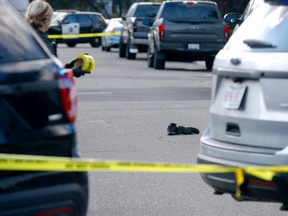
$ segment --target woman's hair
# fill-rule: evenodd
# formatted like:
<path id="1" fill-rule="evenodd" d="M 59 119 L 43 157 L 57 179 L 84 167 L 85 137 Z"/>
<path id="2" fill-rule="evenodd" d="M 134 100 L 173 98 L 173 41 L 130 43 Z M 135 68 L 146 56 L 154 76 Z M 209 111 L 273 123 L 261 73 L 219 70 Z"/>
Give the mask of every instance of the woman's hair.
<path id="1" fill-rule="evenodd" d="M 53 14 L 53 10 L 50 4 L 43 0 L 35 0 L 31 2 L 26 12 L 26 20 L 34 27 L 38 29 L 42 27 L 43 26 L 43 22 L 47 19 L 51 19 Z"/>

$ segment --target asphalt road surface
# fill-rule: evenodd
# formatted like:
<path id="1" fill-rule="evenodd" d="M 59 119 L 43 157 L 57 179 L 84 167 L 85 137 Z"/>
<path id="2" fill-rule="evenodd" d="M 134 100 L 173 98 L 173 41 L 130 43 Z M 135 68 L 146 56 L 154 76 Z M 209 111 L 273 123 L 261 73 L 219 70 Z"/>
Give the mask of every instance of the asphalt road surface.
<path id="1" fill-rule="evenodd" d="M 212 72 L 206 71 L 203 62 L 187 63 L 166 62 L 166 70 L 156 70 L 147 67 L 146 54 L 138 54 L 136 60 L 129 60 L 118 57 L 118 50 L 113 48 L 111 52 L 104 52 L 99 48 L 92 48 L 87 44 L 69 48 L 61 44 L 58 49 L 59 58 L 65 63 L 74 58 L 81 53 L 88 53 L 96 59 L 96 66 L 92 74 L 76 79 L 78 94 L 78 114 L 76 123 L 78 134 L 78 147 L 82 157 L 112 160 L 158 163 L 158 162 L 195 164 L 197 154 L 199 150 L 199 141 L 201 134 L 209 123 L 209 110 Z M 214 195 L 212 189 L 204 183 L 198 173 L 184 174 L 105 172 L 89 172 L 90 186 L 90 196 L 88 216 L 221 216 L 274 216 L 287 215 L 288 213 L 279 210 L 281 204 L 277 203 L 243 202 L 237 202 L 228 195 Z M 195 127 L 200 130 L 200 135 L 190 135 L 168 136 L 166 130 L 171 121 L 179 125 Z"/>

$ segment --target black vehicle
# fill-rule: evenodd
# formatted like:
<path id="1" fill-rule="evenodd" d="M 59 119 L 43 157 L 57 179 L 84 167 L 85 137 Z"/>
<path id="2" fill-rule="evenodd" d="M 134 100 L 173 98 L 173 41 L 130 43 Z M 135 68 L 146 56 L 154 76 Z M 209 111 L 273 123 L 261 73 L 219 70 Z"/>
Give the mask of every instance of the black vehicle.
<path id="1" fill-rule="evenodd" d="M 67 10 L 65 11 L 55 11 L 53 14 L 53 18 L 51 24 L 47 33 L 53 37 L 53 35 L 57 35 L 78 34 L 94 34 L 101 33 L 107 26 L 105 19 L 101 13 L 93 12 L 88 12 L 74 11 Z M 77 43 L 90 43 L 92 47 L 99 47 L 101 44 L 101 35 L 91 36 L 90 35 L 84 36 L 85 37 L 71 38 L 55 38 L 56 43 L 66 43 L 70 47 L 75 47 Z"/>
<path id="2" fill-rule="evenodd" d="M 146 52 L 147 50 L 148 38 L 149 26 L 143 24 L 143 20 L 148 19 L 153 21 L 157 13 L 161 3 L 142 2 L 138 2 L 131 5 L 126 15 L 122 16 L 123 22 L 123 27 L 121 33 L 119 48 L 119 57 L 125 57 L 128 59 L 135 59 L 138 52 Z"/>
<path id="3" fill-rule="evenodd" d="M 188 62 L 204 60 L 208 71 L 212 69 L 214 59 L 219 50 L 223 48 L 229 37 L 229 26 L 223 21 L 216 3 L 211 1 L 164 1 L 161 6 L 149 33 L 148 36 L 149 42 L 148 53 L 148 66 L 157 69 L 165 69 L 165 61 L 175 61 Z M 149 22 L 144 22 L 149 26 Z"/>
<path id="4" fill-rule="evenodd" d="M 63 71 L 61 62 L 51 54 L 39 36 L 15 9 L 5 0 L 0 0 L 0 26 L 1 30 L 0 49 L 0 154 L 18 154 L 48 156 L 78 157 L 76 146 L 76 134 L 74 124 L 76 116 L 76 89 L 72 70 Z M 0 171 L 0 216 L 47 215 L 51 216 L 60 215 L 82 216 L 86 214 L 88 202 L 88 176 L 86 172 L 54 172 Z"/>

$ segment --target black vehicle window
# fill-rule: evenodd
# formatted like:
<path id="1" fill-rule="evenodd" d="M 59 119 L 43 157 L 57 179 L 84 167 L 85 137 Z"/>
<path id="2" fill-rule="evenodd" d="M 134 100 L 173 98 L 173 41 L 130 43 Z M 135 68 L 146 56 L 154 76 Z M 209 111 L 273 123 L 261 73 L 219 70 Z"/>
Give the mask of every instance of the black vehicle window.
<path id="1" fill-rule="evenodd" d="M 30 27 L 28 23 L 26 23 L 20 15 L 16 14 L 12 14 L 9 8 L 5 6 L 1 7 L 0 8 L 1 17 L 0 22 L 0 63 L 10 62 L 14 62 L 26 60 L 32 60 L 37 59 L 48 58 L 47 54 L 46 54 L 42 48 L 31 34 L 30 30 L 29 32 Z"/>
<path id="2" fill-rule="evenodd" d="M 86 26 L 90 25 L 91 21 L 89 18 L 89 16 L 84 14 L 79 14 L 78 17 L 78 21 L 80 24 L 80 26 L 84 26 L 82 25 Z"/>
<path id="3" fill-rule="evenodd" d="M 76 23 L 78 23 L 76 16 L 73 14 L 71 15 L 66 16 L 63 20 L 63 24 Z"/>
<path id="4" fill-rule="evenodd" d="M 97 26 L 98 24 L 99 26 L 100 22 L 99 18 L 95 15 L 90 15 L 90 17 L 92 21 L 93 25 Z"/>
<path id="5" fill-rule="evenodd" d="M 101 24 L 105 24 L 104 16 L 103 18 L 101 15 L 97 15 L 98 16 L 94 16 L 97 17 L 97 18 Z"/>
<path id="6" fill-rule="evenodd" d="M 135 12 L 135 17 L 155 17 L 158 11 L 159 7 L 158 5 L 142 5 L 138 7 L 137 8 Z"/>
<path id="7" fill-rule="evenodd" d="M 288 7 L 272 7 L 267 4 L 263 4 L 255 9 L 237 31 L 229 40 L 225 48 L 236 50 L 249 50 L 253 49 L 256 50 L 260 50 L 244 42 L 247 41 L 254 41 L 258 43 L 262 43 L 270 44 L 272 47 L 264 47 L 260 49 L 262 53 L 266 51 L 271 52 L 288 52 L 287 34 L 288 34 Z"/>
<path id="8" fill-rule="evenodd" d="M 161 17 L 173 19 L 197 20 L 219 20 L 219 15 L 217 10 L 215 6 L 206 5 L 186 4 L 167 4 L 163 12 Z"/>
<path id="9" fill-rule="evenodd" d="M 89 15 L 90 19 L 92 20 L 93 26 L 97 26 L 95 27 L 100 26 L 106 25 L 105 24 L 104 18 L 103 18 L 99 15 Z"/>

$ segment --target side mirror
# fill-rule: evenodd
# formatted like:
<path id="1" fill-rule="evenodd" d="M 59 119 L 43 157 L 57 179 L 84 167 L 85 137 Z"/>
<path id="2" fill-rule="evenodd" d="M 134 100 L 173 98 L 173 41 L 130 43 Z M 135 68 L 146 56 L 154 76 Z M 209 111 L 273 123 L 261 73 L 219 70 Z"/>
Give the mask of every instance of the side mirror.
<path id="1" fill-rule="evenodd" d="M 224 16 L 224 20 L 226 23 L 233 24 L 238 24 L 240 21 L 238 17 L 238 14 L 236 13 L 229 13 Z"/>

